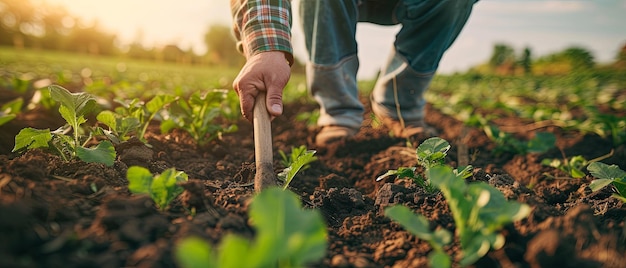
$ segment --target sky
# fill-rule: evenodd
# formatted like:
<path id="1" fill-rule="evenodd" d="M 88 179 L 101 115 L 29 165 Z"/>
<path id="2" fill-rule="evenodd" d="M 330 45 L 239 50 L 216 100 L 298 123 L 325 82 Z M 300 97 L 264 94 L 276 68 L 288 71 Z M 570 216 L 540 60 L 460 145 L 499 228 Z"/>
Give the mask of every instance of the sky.
<path id="1" fill-rule="evenodd" d="M 572 46 L 582 47 L 592 52 L 597 62 L 604 63 L 614 60 L 620 48 L 626 44 L 626 0 L 483 0 L 476 3 L 467 24 L 453 45 L 446 53 L 440 64 L 438 72 L 443 73 L 463 72 L 470 67 L 488 61 L 495 43 L 503 43 L 513 47 L 518 54 L 526 47 L 531 48 L 534 58 L 557 52 Z M 102 28 L 117 35 L 122 43 L 129 43 L 139 41 L 147 45 L 157 45 L 176 44 L 183 49 L 192 48 L 197 53 L 203 53 L 207 50 L 203 42 L 203 36 L 212 24 L 231 25 L 231 20 L 228 0 L 44 0 L 50 3 L 56 3 L 65 6 L 70 13 L 89 22 L 97 21 Z M 396 33 L 401 26 L 378 26 L 362 22 L 357 28 L 357 37 L 360 63 L 359 78 L 371 78 L 376 74 L 387 57 Z M 293 39 L 294 54 L 304 61 L 306 55 L 301 31 L 298 26 L 299 17 L 294 16 Z"/>

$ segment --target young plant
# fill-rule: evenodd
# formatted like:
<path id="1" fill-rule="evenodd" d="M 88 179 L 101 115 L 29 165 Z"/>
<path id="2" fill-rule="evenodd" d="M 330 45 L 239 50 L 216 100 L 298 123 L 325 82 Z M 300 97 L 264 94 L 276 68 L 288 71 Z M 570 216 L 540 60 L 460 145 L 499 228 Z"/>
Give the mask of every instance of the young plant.
<path id="1" fill-rule="evenodd" d="M 129 140 L 132 136 L 133 133 L 137 133 L 141 126 L 141 123 L 139 119 L 135 117 L 124 117 L 117 113 L 110 111 L 106 110 L 99 113 L 96 118 L 97 120 L 108 127 L 108 130 L 101 127 L 97 127 L 94 131 L 105 136 L 114 143 L 117 144 Z"/>
<path id="2" fill-rule="evenodd" d="M 502 193 L 495 188 L 483 182 L 476 182 L 467 184 L 463 178 L 454 172 L 450 166 L 438 166 L 427 170 L 427 175 L 435 187 L 439 188 L 444 196 L 453 215 L 456 227 L 455 234 L 459 237 L 462 249 L 462 258 L 460 262 L 462 266 L 472 264 L 487 253 L 491 248 L 498 249 L 504 245 L 505 240 L 503 235 L 498 232 L 506 224 L 525 218 L 530 212 L 530 207 L 525 204 L 506 200 Z"/>
<path id="3" fill-rule="evenodd" d="M 0 107 L 0 126 L 3 125 L 17 117 L 21 110 L 23 105 L 23 99 L 21 98 L 16 98 L 16 99 L 6 103 Z"/>
<path id="4" fill-rule="evenodd" d="M 310 112 L 301 112 L 296 115 L 295 120 L 297 121 L 304 122 L 307 126 L 308 127 L 312 127 L 316 126 L 317 121 L 320 115 L 319 109 L 318 111 L 317 109 Z"/>
<path id="5" fill-rule="evenodd" d="M 423 167 L 426 171 L 431 168 L 444 165 L 444 163 L 447 153 L 451 146 L 446 140 L 438 137 L 433 137 L 426 140 L 418 146 L 416 152 L 418 164 Z M 378 181 L 390 176 L 396 176 L 400 178 L 412 178 L 419 186 L 424 188 L 427 192 L 432 193 L 437 190 L 431 183 L 428 178 L 415 173 L 416 167 L 401 167 L 396 170 L 390 170 L 376 179 Z M 472 165 L 464 167 L 454 170 L 464 178 L 471 176 Z"/>
<path id="6" fill-rule="evenodd" d="M 441 228 L 431 232 L 428 220 L 422 215 L 413 213 L 408 207 L 401 205 L 396 205 L 391 207 L 385 208 L 384 214 L 392 220 L 397 222 L 408 231 L 419 238 L 428 242 L 431 246 L 433 250 L 428 257 L 430 267 L 437 268 L 444 268 L 451 267 L 451 257 L 445 253 L 443 247 L 452 241 L 452 236 L 450 232 L 445 229 Z"/>
<path id="7" fill-rule="evenodd" d="M 108 126 L 109 126 L 111 132 L 117 132 L 117 134 L 122 140 L 127 139 L 126 135 L 134 131 L 136 136 L 143 142 L 146 143 L 145 134 L 150 123 L 158 114 L 170 104 L 176 100 L 176 97 L 169 95 L 156 95 L 146 103 L 137 98 L 130 100 L 123 100 L 125 101 L 115 100 L 122 106 L 115 108 L 115 113 L 111 114 L 106 113 L 100 116 L 100 121 Z M 136 125 L 138 121 L 138 126 Z"/>
<path id="8" fill-rule="evenodd" d="M 234 124 L 220 124 L 217 119 L 226 119 L 227 122 L 234 118 L 232 104 L 228 103 L 230 101 L 228 92 L 223 90 L 212 90 L 203 94 L 196 92 L 190 96 L 189 100 L 179 99 L 173 103 L 168 111 L 166 120 L 161 123 L 161 132 L 166 133 L 176 128 L 181 129 L 189 133 L 192 137 L 201 146 L 205 145 L 216 138 L 220 138 L 222 134 L 236 132 L 238 127 Z"/>
<path id="9" fill-rule="evenodd" d="M 162 173 L 155 176 L 147 169 L 139 166 L 131 166 L 127 172 L 127 178 L 129 182 L 128 188 L 132 194 L 148 194 L 153 199 L 155 203 L 162 211 L 166 210 L 170 202 L 173 200 L 185 190 L 179 183 L 188 181 L 188 175 L 181 171 L 177 171 L 173 168 L 167 169 Z"/>
<path id="10" fill-rule="evenodd" d="M 597 107 L 593 106 L 585 107 L 585 109 L 589 116 L 589 122 L 591 126 L 591 130 L 602 137 L 610 137 L 610 139 L 615 146 L 621 145 L 626 143 L 626 131 L 624 131 L 626 128 L 626 119 L 624 116 L 620 116 L 612 114 L 606 114 L 599 111 Z"/>
<path id="11" fill-rule="evenodd" d="M 201 267 L 247 267 L 251 268 L 262 267 L 303 267 L 324 257 L 327 246 L 327 231 L 322 217 L 318 210 L 302 210 L 300 200 L 294 193 L 277 188 L 267 188 L 253 198 L 249 210 L 249 214 L 256 230 L 256 238 L 253 242 L 232 234 L 225 236 L 216 251 L 203 240 L 193 237 L 186 238 L 179 242 L 175 249 L 175 257 L 182 268 Z"/>
<path id="12" fill-rule="evenodd" d="M 510 153 L 522 155 L 529 153 L 543 153 L 554 147 L 556 142 L 556 138 L 553 133 L 545 132 L 537 132 L 534 138 L 528 141 L 519 140 L 509 133 L 503 132 L 497 126 L 489 125 L 483 128 L 485 133 L 496 145 L 494 152 L 495 155 L 500 155 L 503 153 Z"/>
<path id="13" fill-rule="evenodd" d="M 90 95 L 86 93 L 72 93 L 61 87 L 53 85 L 49 87 L 51 96 L 56 101 L 60 104 L 59 109 L 60 114 L 66 120 L 67 124 L 54 131 L 48 129 L 42 130 L 31 128 L 24 128 L 15 136 L 15 145 L 13 152 L 23 149 L 46 148 L 51 148 L 67 161 L 76 157 L 86 162 L 93 162 L 102 163 L 108 166 L 113 165 L 116 155 L 115 149 L 110 141 L 102 141 L 92 148 L 85 147 L 92 137 L 90 132 L 86 138 L 82 133 L 81 125 L 86 122 L 85 115 L 94 109 L 96 103 L 94 98 Z M 71 132 L 71 136 L 66 134 Z"/>
<path id="14" fill-rule="evenodd" d="M 594 192 L 599 190 L 611 184 L 613 185 L 617 193 L 613 194 L 612 196 L 626 203 L 626 172 L 622 170 L 616 165 L 608 165 L 601 162 L 595 162 L 588 165 L 587 169 L 591 175 L 597 178 L 590 183 L 589 188 Z"/>
<path id="15" fill-rule="evenodd" d="M 613 150 L 609 154 L 595 158 L 596 159 L 587 160 L 581 155 L 570 157 L 572 158 L 556 159 L 542 159 L 541 164 L 545 166 L 549 166 L 562 171 L 572 178 L 579 179 L 585 177 L 586 175 L 583 169 L 591 163 L 599 161 L 609 157 L 613 154 Z"/>
<path id="16" fill-rule="evenodd" d="M 288 157 L 283 151 L 279 151 L 282 158 L 281 164 L 286 167 L 278 175 L 279 179 L 284 182 L 283 188 L 287 189 L 289 185 L 295 176 L 300 170 L 304 170 L 308 168 L 310 163 L 316 161 L 317 159 L 315 155 L 316 151 L 314 150 L 307 150 L 306 146 L 302 145 L 299 147 L 292 147 L 292 152 Z"/>

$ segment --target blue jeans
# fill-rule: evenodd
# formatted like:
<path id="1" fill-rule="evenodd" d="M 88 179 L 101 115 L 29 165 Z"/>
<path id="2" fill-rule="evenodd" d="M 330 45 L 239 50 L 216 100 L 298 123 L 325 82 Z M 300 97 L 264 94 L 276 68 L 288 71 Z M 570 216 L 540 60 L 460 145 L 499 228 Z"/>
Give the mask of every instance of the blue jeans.
<path id="1" fill-rule="evenodd" d="M 371 96 L 372 108 L 375 114 L 397 119 L 401 116 L 407 122 L 423 119 L 425 107 L 424 92 L 428 87 L 443 55 L 457 37 L 470 15 L 474 0 L 300 0 L 300 14 L 309 60 L 306 67 L 308 89 L 320 106 L 320 116 L 318 126 L 339 125 L 358 129 L 362 124 L 364 108 L 358 97 L 356 76 L 359 65 L 355 35 L 357 22 L 369 22 L 382 25 L 403 25 L 396 36 L 389 58 L 383 67 Z"/>

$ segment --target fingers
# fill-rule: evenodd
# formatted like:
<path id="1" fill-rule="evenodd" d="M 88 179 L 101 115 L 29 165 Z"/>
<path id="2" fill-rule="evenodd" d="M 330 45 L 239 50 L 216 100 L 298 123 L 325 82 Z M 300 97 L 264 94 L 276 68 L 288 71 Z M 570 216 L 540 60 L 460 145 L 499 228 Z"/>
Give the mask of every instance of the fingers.
<path id="1" fill-rule="evenodd" d="M 242 115 L 250 122 L 252 118 L 255 99 L 260 91 L 266 91 L 266 104 L 268 113 L 273 117 L 282 115 L 283 110 L 282 95 L 283 90 L 290 77 L 290 67 L 286 61 L 283 52 L 265 52 L 254 56 L 249 59 L 233 82 L 233 87 L 239 95 Z"/>
<path id="2" fill-rule="evenodd" d="M 283 110 L 282 93 L 282 88 L 274 86 L 268 88 L 266 96 L 266 101 L 267 109 L 269 114 L 274 117 L 282 115 Z"/>

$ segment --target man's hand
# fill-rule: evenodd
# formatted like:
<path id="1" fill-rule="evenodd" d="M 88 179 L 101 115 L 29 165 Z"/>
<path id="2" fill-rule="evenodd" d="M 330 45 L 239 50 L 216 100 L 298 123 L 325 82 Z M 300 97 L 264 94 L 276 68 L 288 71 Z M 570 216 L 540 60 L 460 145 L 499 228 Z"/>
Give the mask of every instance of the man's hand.
<path id="1" fill-rule="evenodd" d="M 270 51 L 268 52 L 263 52 L 249 58 L 240 72 L 233 82 L 233 87 L 239 96 L 242 114 L 248 121 L 252 121 L 252 116 L 255 99 L 260 91 L 266 91 L 266 104 L 268 111 L 272 118 L 281 115 L 283 110 L 282 97 L 282 93 L 285 86 L 290 79 L 291 69 L 285 58 L 284 52 L 278 51 Z"/>

